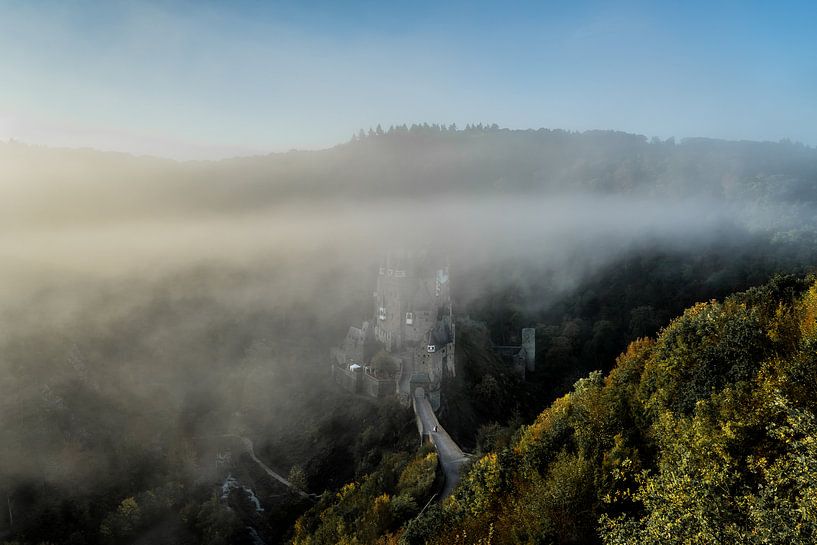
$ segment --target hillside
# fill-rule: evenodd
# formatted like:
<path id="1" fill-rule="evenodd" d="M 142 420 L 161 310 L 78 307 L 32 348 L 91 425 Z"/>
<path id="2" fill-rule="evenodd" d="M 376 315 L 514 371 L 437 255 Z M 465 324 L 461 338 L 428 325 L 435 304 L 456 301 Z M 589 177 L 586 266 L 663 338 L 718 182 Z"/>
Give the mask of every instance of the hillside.
<path id="1" fill-rule="evenodd" d="M 430 202 L 445 197 L 471 198 L 496 195 L 616 194 L 642 198 L 709 199 L 757 206 L 784 203 L 800 210 L 817 202 L 813 181 L 817 176 L 817 150 L 799 144 L 718 140 L 697 138 L 663 141 L 615 131 L 514 130 L 476 126 L 460 130 L 427 124 L 373 132 L 327 150 L 290 152 L 217 161 L 181 162 L 116 153 L 36 147 L 13 142 L 0 144 L 0 168 L 7 191 L 13 191 L 16 207 L 3 207 L 6 222 L 15 218 L 84 221 L 93 218 L 126 218 L 212 212 L 226 213 L 264 209 L 292 202 L 351 201 L 405 198 Z M 62 206 L 56 207 L 41 198 L 55 194 L 62 196 Z"/>
<path id="2" fill-rule="evenodd" d="M 817 11 L 810 3 L 712 2 L 381 2 L 0 0 L 0 545 L 817 545 Z"/>
<path id="3" fill-rule="evenodd" d="M 299 540 L 341 538 L 322 528 L 316 512 L 348 525 L 342 534 L 368 541 L 399 530 L 429 504 L 411 532 L 439 520 L 463 530 L 471 519 L 429 505 L 438 475 L 434 459 L 412 451 L 417 439 L 411 414 L 391 403 L 364 402 L 335 388 L 326 369 L 328 354 L 350 325 L 370 317 L 376 254 L 395 246 L 437 251 L 450 259 L 459 354 L 457 379 L 444 383 L 439 421 L 465 451 L 502 457 L 520 443 L 519 430 L 592 371 L 611 372 L 617 355 L 636 339 L 653 336 L 687 306 L 758 286 L 777 273 L 807 275 L 817 261 L 813 207 L 817 150 L 796 144 L 685 140 L 678 143 L 613 132 L 515 131 L 483 126 L 456 130 L 424 125 L 372 133 L 327 150 L 189 163 L 84 150 L 58 150 L 11 143 L 0 144 L 0 424 L 0 538 L 23 543 L 240 543 L 256 535 L 270 545 L 289 539 L 296 520 L 313 506 L 283 489 L 254 463 L 234 436 L 252 439 L 259 461 L 322 499 L 300 526 Z M 493 353 L 490 344 L 515 345 L 521 328 L 536 328 L 536 369 L 523 380 Z M 578 539 L 595 534 L 598 516 L 620 512 L 593 504 L 577 525 Z M 643 468 L 657 468 L 653 442 L 639 456 Z M 377 515 L 361 515 L 376 494 L 382 497 Z M 497 526 L 516 515 L 501 510 L 490 518 Z M 652 422 L 637 432 L 652 438 Z"/>
<path id="4" fill-rule="evenodd" d="M 817 382 L 817 281 L 778 276 L 765 285 L 723 299 L 694 305 L 664 328 L 655 339 L 644 338 L 632 343 L 606 377 L 596 371 L 580 381 L 529 424 L 517 429 L 509 443 L 483 454 L 473 465 L 451 497 L 441 505 L 433 504 L 419 515 L 402 507 L 392 481 L 365 479 L 366 487 L 350 486 L 347 492 L 309 512 L 296 526 L 293 543 L 314 545 L 326 543 L 484 544 L 581 543 L 629 544 L 716 543 L 813 543 L 817 537 L 817 421 Z"/>

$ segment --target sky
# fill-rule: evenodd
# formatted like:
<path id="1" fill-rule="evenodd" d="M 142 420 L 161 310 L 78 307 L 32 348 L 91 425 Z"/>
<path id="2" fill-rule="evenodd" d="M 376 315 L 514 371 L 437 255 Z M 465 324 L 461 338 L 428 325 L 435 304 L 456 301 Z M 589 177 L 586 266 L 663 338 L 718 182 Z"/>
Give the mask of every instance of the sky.
<path id="1" fill-rule="evenodd" d="M 322 149 L 347 140 L 356 129 L 407 123 L 494 123 L 511 128 L 615 129 L 663 138 L 695 136 L 774 141 L 786 138 L 817 146 L 817 4 L 810 1 L 728 1 L 560 2 L 507 0 L 502 2 L 266 1 L 162 1 L 0 0 L 0 138 L 59 147 L 89 147 L 182 159 L 207 159 L 299 149 Z"/>

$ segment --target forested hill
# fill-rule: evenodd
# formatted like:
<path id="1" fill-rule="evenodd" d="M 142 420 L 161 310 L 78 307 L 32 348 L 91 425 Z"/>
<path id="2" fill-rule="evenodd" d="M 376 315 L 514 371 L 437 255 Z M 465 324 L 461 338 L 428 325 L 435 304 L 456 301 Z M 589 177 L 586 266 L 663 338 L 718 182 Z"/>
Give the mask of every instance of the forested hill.
<path id="1" fill-rule="evenodd" d="M 814 401 L 813 293 L 803 281 L 786 280 L 686 312 L 653 341 L 637 341 L 605 381 L 595 373 L 559 400 L 581 376 L 613 369 L 614 357 L 638 337 L 651 336 L 689 305 L 759 285 L 776 273 L 807 273 L 816 262 L 817 150 L 789 143 L 753 143 L 700 140 L 664 142 L 621 133 L 505 130 L 490 126 L 456 130 L 424 125 L 369 133 L 331 149 L 219 161 L 186 163 L 85 150 L 59 150 L 0 143 L 0 411 L 0 538 L 26 543 L 245 543 L 250 527 L 268 544 L 281 541 L 307 506 L 271 486 L 254 462 L 224 440 L 225 434 L 250 437 L 263 463 L 323 496 L 292 532 L 300 543 L 374 542 L 386 535 L 412 543 L 583 543 L 637 536 L 644 542 L 682 507 L 705 506 L 679 534 L 726 527 L 725 543 L 755 527 L 762 532 L 812 531 L 806 476 L 811 445 L 800 440 Z M 358 403 L 330 383 L 325 357 L 350 326 L 371 314 L 371 275 L 379 247 L 400 246 L 444 251 L 450 258 L 458 323 L 457 380 L 446 383 L 441 421 L 458 443 L 482 456 L 451 501 L 440 507 L 433 502 L 437 461 L 429 452 L 416 455 L 414 421 L 391 404 Z M 537 370 L 523 381 L 494 356 L 489 343 L 512 344 L 521 327 L 537 328 Z M 706 487 L 682 489 L 671 498 L 663 482 L 706 481 L 729 492 L 722 498 Z M 243 486 L 253 490 L 265 511 L 248 504 Z M 233 476 L 243 487 L 224 494 Z"/>
<path id="2" fill-rule="evenodd" d="M 654 339 L 641 339 L 631 344 L 605 378 L 596 371 L 580 381 L 530 424 L 519 428 L 510 442 L 478 457 L 451 497 L 415 516 L 407 508 L 401 485 L 383 469 L 305 515 L 296 526 L 294 543 L 305 544 L 374 542 L 412 544 L 640 544 L 811 544 L 817 542 L 817 419 L 817 282 L 790 277 L 777 277 L 764 286 L 717 301 L 696 304 L 674 320 Z"/>
<path id="3" fill-rule="evenodd" d="M 817 177 L 817 150 L 793 143 L 739 142 L 700 138 L 663 141 L 617 131 L 589 131 L 581 133 L 558 130 L 513 130 L 478 126 L 459 131 L 433 125 L 392 128 L 385 132 L 370 132 L 330 151 L 340 166 L 349 168 L 350 186 L 356 181 L 364 192 L 373 187 L 380 191 L 421 195 L 462 192 L 592 192 L 625 193 L 637 191 L 643 195 L 706 196 L 730 198 L 756 198 L 763 194 L 775 199 L 817 199 L 813 182 Z"/>
<path id="4" fill-rule="evenodd" d="M 568 132 L 561 130 L 512 130 L 479 126 L 458 130 L 432 124 L 373 131 L 330 149 L 318 151 L 297 151 L 213 162 L 178 162 L 114 153 L 43 148 L 11 142 L 0 144 L 0 164 L 7 186 L 15 191 L 16 202 L 39 204 L 41 196 L 57 191 L 67 203 L 82 206 L 90 199 L 99 205 L 93 210 L 121 217 L 130 213 L 252 209 L 278 205 L 289 200 L 353 198 L 357 200 L 395 197 L 436 200 L 442 197 L 529 193 L 595 192 L 634 195 L 645 198 L 661 196 L 725 199 L 732 201 L 813 203 L 817 200 L 817 149 L 788 142 L 737 142 L 697 138 L 663 141 L 638 135 L 609 131 Z M 40 212 L 53 215 L 52 209 Z"/>

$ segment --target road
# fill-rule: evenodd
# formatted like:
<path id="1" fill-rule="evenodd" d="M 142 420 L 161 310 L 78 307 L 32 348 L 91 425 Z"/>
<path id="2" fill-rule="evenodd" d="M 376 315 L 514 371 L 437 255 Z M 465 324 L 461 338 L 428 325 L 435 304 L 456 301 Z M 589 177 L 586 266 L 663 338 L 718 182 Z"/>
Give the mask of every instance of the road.
<path id="1" fill-rule="evenodd" d="M 254 446 L 252 440 L 246 437 L 234 435 L 226 435 L 226 437 L 232 437 L 240 439 L 251 459 L 268 475 L 302 497 L 307 498 L 317 498 L 318 495 L 305 492 L 294 485 L 285 478 L 270 468 L 257 457 L 254 452 Z"/>
<path id="2" fill-rule="evenodd" d="M 453 440 L 439 423 L 429 402 L 422 388 L 417 388 L 414 394 L 413 407 L 419 421 L 418 427 L 422 427 L 420 436 L 428 436 L 435 447 L 445 476 L 445 482 L 441 495 L 441 499 L 445 499 L 452 492 L 459 480 L 462 465 L 470 459 Z"/>

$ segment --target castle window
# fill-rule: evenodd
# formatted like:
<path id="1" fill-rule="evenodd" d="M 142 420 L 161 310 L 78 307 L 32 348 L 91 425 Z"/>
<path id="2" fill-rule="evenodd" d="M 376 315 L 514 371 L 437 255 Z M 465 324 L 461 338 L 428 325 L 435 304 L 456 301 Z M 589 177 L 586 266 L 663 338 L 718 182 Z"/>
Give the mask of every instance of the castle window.
<path id="1" fill-rule="evenodd" d="M 414 316 L 412 312 L 407 312 L 405 317 L 405 321 L 406 325 L 412 325 L 414 320 Z"/>
<path id="2" fill-rule="evenodd" d="M 385 307 L 379 307 L 378 315 L 378 319 L 381 320 L 385 320 L 386 318 L 386 312 Z"/>

